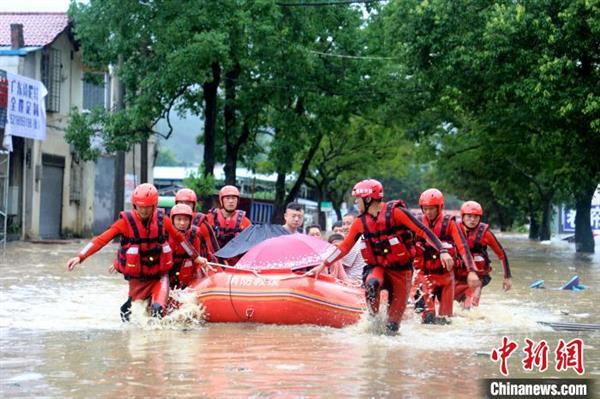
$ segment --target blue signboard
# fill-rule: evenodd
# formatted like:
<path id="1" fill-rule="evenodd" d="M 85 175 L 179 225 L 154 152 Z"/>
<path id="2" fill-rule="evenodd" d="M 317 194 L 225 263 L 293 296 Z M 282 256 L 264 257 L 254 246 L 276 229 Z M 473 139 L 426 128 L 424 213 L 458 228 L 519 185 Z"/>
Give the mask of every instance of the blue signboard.
<path id="1" fill-rule="evenodd" d="M 575 232 L 575 219 L 576 211 L 572 209 L 561 208 L 561 226 L 563 232 Z M 600 205 L 593 205 L 591 208 L 590 219 L 591 217 L 591 227 L 594 232 L 600 232 Z"/>

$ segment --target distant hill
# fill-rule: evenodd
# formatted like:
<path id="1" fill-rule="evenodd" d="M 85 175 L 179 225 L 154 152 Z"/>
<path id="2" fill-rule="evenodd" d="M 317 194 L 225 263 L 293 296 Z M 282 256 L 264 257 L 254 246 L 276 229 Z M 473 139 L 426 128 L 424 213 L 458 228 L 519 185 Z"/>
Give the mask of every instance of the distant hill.
<path id="1" fill-rule="evenodd" d="M 196 138 L 202 131 L 204 122 L 202 118 L 188 113 L 183 119 L 175 111 L 171 111 L 170 116 L 171 125 L 173 126 L 173 132 L 168 140 L 160 139 L 159 145 L 170 149 L 174 152 L 178 159 L 183 160 L 195 165 L 202 163 L 203 151 L 203 145 L 196 144 Z M 167 122 L 163 119 L 158 122 L 155 129 L 165 135 L 169 130 Z"/>

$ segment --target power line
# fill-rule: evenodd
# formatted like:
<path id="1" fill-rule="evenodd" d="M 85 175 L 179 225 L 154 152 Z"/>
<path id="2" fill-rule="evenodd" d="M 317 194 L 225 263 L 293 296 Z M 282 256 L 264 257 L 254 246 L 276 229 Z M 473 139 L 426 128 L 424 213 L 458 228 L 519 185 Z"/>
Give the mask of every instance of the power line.
<path id="1" fill-rule="evenodd" d="M 319 55 L 331 57 L 342 58 L 352 59 L 381 60 L 395 60 L 399 58 L 394 57 L 390 57 L 368 56 L 358 56 L 339 54 L 328 53 L 317 51 L 312 50 L 308 50 L 309 53 L 317 54 Z"/>
<path id="2" fill-rule="evenodd" d="M 275 3 L 279 6 L 284 7 L 295 7 L 328 6 L 342 5 L 357 4 L 363 4 L 378 3 L 384 0 L 337 0 L 335 1 L 321 2 L 299 3 Z"/>

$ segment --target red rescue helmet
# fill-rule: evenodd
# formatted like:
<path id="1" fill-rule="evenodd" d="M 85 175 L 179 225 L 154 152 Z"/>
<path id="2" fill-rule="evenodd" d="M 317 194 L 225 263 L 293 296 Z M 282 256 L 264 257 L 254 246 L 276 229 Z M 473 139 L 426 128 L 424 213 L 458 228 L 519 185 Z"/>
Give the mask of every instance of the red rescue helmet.
<path id="1" fill-rule="evenodd" d="M 467 201 L 462 204 L 460 211 L 461 218 L 466 214 L 477 215 L 481 216 L 483 215 L 483 211 L 482 207 L 478 202 L 474 201 Z"/>
<path id="2" fill-rule="evenodd" d="M 195 205 L 197 202 L 197 197 L 194 191 L 188 188 L 183 188 L 179 190 L 178 190 L 175 196 L 175 201 L 176 203 L 181 202 L 193 202 Z"/>
<path id="3" fill-rule="evenodd" d="M 219 200 L 222 205 L 222 201 L 225 196 L 234 196 L 239 198 L 240 197 L 240 193 L 237 187 L 236 187 L 232 185 L 227 185 L 223 187 L 222 187 L 219 192 Z"/>
<path id="4" fill-rule="evenodd" d="M 444 196 L 440 190 L 433 188 L 431 188 L 424 191 L 421 195 L 419 199 L 419 207 L 428 206 L 440 206 L 440 208 L 444 208 Z"/>
<path id="5" fill-rule="evenodd" d="M 367 179 L 356 183 L 352 190 L 352 196 L 359 198 L 367 198 L 369 197 L 375 200 L 381 200 L 383 197 L 383 185 L 378 181 L 374 179 Z"/>
<path id="6" fill-rule="evenodd" d="M 177 204 L 171 208 L 170 214 L 171 218 L 172 218 L 177 215 L 182 215 L 189 216 L 191 220 L 192 217 L 193 219 L 193 211 L 191 207 L 186 204 Z"/>
<path id="7" fill-rule="evenodd" d="M 147 206 L 157 206 L 158 202 L 158 192 L 155 186 L 149 183 L 144 183 L 137 186 L 134 190 L 132 194 L 131 200 L 133 205 L 138 206 L 146 207 Z"/>

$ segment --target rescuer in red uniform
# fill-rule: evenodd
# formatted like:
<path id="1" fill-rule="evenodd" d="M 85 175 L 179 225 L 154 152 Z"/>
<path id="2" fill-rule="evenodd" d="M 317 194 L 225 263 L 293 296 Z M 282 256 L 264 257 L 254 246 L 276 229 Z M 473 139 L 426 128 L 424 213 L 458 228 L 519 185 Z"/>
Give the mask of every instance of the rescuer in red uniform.
<path id="1" fill-rule="evenodd" d="M 209 247 L 209 252 L 213 253 L 220 249 L 215 233 L 209 223 L 208 219 L 208 215 L 196 210 L 198 201 L 195 192 L 188 188 L 183 188 L 178 190 L 175 196 L 175 203 L 188 205 L 192 209 L 193 213 L 192 224 L 199 228 L 203 225 L 207 226 L 209 231 L 209 237 L 207 237 L 207 244 Z"/>
<path id="2" fill-rule="evenodd" d="M 422 239 L 417 239 L 417 258 L 415 264 L 417 275 L 414 283 L 421 292 L 424 302 L 424 308 L 422 314 L 422 322 L 428 324 L 444 320 L 436 318 L 436 298 L 439 302 L 438 315 L 443 316 L 452 316 L 453 312 L 454 290 L 454 273 L 452 269 L 444 266 L 437 253 L 437 249 Z M 473 272 L 471 280 L 475 279 L 473 260 L 465 238 L 452 216 L 444 213 L 444 196 L 439 190 L 432 188 L 423 192 L 419 199 L 419 204 L 423 212 L 422 223 L 428 227 L 442 243 L 442 245 L 453 259 L 455 265 L 462 264 L 466 265 L 466 270 Z"/>
<path id="3" fill-rule="evenodd" d="M 506 253 L 501 245 L 489 228 L 488 224 L 481 222 L 483 214 L 483 210 L 480 204 L 474 201 L 466 201 L 461 207 L 461 228 L 467 240 L 468 245 L 473 256 L 475 269 L 478 279 L 477 284 L 469 288 L 466 280 L 467 270 L 462 267 L 457 268 L 455 272 L 455 299 L 463 303 L 463 307 L 467 309 L 479 305 L 482 288 L 486 286 L 491 280 L 490 272 L 492 271 L 491 262 L 487 252 L 488 245 L 492 249 L 502 264 L 504 277 L 503 284 L 503 288 L 506 292 L 512 288 L 511 271 Z"/>
<path id="4" fill-rule="evenodd" d="M 215 233 L 220 246 L 223 247 L 230 241 L 251 225 L 251 221 L 246 217 L 246 213 L 242 210 L 237 209 L 239 204 L 240 192 L 235 186 L 229 185 L 225 185 L 219 192 L 219 199 L 220 207 L 211 209 L 208 214 L 208 221 Z"/>
<path id="5" fill-rule="evenodd" d="M 175 228 L 185 235 L 187 242 L 192 245 L 197 252 L 203 257 L 213 262 L 218 262 L 213 253 L 211 251 L 209 226 L 203 224 L 199 227 L 191 224 L 193 217 L 193 212 L 191 208 L 184 204 L 177 204 L 170 210 L 170 217 Z M 185 288 L 195 278 L 203 275 L 202 270 L 195 265 L 192 259 L 174 237 L 170 237 L 169 242 L 173 250 L 173 267 L 169 272 L 171 288 Z"/>
<path id="6" fill-rule="evenodd" d="M 132 194 L 132 202 L 134 209 L 130 211 L 121 211 L 119 219 L 110 228 L 100 235 L 94 238 L 80 251 L 79 255 L 68 260 L 67 267 L 69 271 L 109 243 L 114 237 L 121 236 L 120 245 L 114 265 L 114 269 L 122 274 L 129 283 L 129 299 L 121 308 L 121 317 L 125 320 L 129 319 L 131 301 L 151 299 L 151 309 L 153 316 L 161 317 L 165 309 L 169 288 L 168 273 L 173 266 L 173 256 L 172 249 L 169 243 L 169 237 L 182 246 L 189 255 L 194 258 L 195 262 L 203 267 L 207 266 L 207 260 L 186 242 L 184 235 L 176 230 L 162 209 L 157 209 L 158 193 L 153 184 L 145 183 L 136 187 Z"/>
<path id="7" fill-rule="evenodd" d="M 369 179 L 357 183 L 352 190 L 352 195 L 357 198 L 356 202 L 360 212 L 359 217 L 354 220 L 346 237 L 327 258 L 321 265 L 312 270 L 317 276 L 324 269 L 347 254 L 359 238 L 363 237 L 361 253 L 367 265 L 363 271 L 363 281 L 365 286 L 367 303 L 371 313 L 376 314 L 379 309 L 380 289 L 388 289 L 389 299 L 387 333 L 392 336 L 398 331 L 400 322 L 405 309 L 412 279 L 412 265 L 415 254 L 413 234 L 421 237 L 438 251 L 441 261 L 445 267 L 452 269 L 453 260 L 436 236 L 407 210 L 401 201 L 383 202 L 383 186 L 377 180 Z"/>

